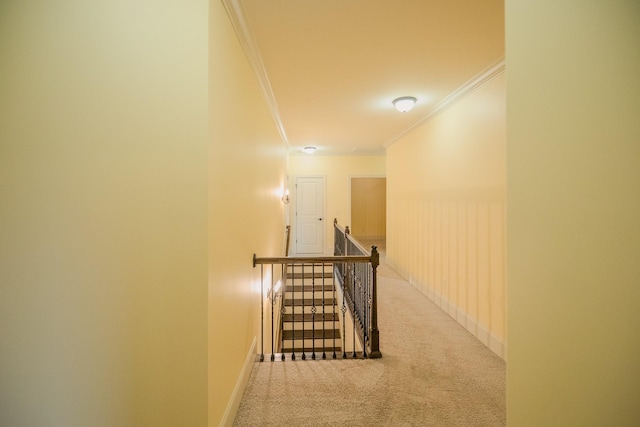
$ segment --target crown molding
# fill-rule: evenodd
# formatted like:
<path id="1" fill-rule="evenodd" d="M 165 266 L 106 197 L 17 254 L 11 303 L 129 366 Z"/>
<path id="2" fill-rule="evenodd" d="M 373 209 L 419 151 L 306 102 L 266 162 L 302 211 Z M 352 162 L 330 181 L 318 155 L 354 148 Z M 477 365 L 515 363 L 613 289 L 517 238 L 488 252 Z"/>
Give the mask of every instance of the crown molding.
<path id="1" fill-rule="evenodd" d="M 417 120 L 404 129 L 384 145 L 385 148 L 389 147 L 403 136 L 418 126 L 426 122 L 442 111 L 451 107 L 474 91 L 501 74 L 505 71 L 505 58 L 503 56 L 471 79 L 455 90 L 431 108 Z"/>
<path id="2" fill-rule="evenodd" d="M 287 149 L 289 148 L 288 139 L 278 111 L 277 103 L 270 82 L 268 75 L 258 48 L 254 41 L 253 36 L 247 21 L 245 12 L 240 0 L 221 0 L 226 10 L 244 52 L 257 78 L 267 104 L 272 115 L 283 142 Z"/>
<path id="3" fill-rule="evenodd" d="M 221 0 L 226 10 L 244 52 L 257 78 L 263 94 L 285 147 L 289 150 L 290 146 L 278 109 L 277 103 L 270 82 L 267 71 L 247 21 L 245 12 L 241 0 Z M 390 146 L 413 129 L 429 120 L 442 111 L 449 108 L 480 87 L 505 71 L 505 58 L 502 57 L 444 98 L 407 127 L 402 130 L 394 137 L 383 145 L 385 149 Z"/>

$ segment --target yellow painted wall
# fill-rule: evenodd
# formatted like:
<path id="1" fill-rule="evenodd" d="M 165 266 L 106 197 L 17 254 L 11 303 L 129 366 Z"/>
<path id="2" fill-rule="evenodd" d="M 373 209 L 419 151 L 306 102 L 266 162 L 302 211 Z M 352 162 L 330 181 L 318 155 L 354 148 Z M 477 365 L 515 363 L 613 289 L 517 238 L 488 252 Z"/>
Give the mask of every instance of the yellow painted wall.
<path id="1" fill-rule="evenodd" d="M 203 0 L 150 2 L 68 0 L 47 2 L 2 1 L 0 16 L 0 426 L 201 426 L 207 423 L 207 276 L 208 2 Z"/>
<path id="2" fill-rule="evenodd" d="M 254 270 L 251 263 L 253 253 L 263 256 L 283 256 L 284 222 L 284 205 L 279 198 L 286 182 L 286 152 L 255 76 L 242 50 L 221 1 L 212 1 L 210 7 L 210 104 L 211 144 L 209 148 L 209 409 L 209 425 L 218 426 L 220 422 L 231 423 L 242 393 L 243 368 L 254 339 L 259 336 L 260 304 L 259 268 Z"/>
<path id="3" fill-rule="evenodd" d="M 333 254 L 333 221 L 335 217 L 342 226 L 349 225 L 350 219 L 350 197 L 349 192 L 350 180 L 351 176 L 384 176 L 386 172 L 385 156 L 324 156 L 315 154 L 313 155 L 290 155 L 289 160 L 289 182 L 292 198 L 289 215 L 292 228 L 292 249 L 295 250 L 295 193 L 294 188 L 296 176 L 312 175 L 325 176 L 326 180 L 325 208 L 326 218 L 325 253 Z"/>
<path id="4" fill-rule="evenodd" d="M 509 426 L 560 426 L 640 426 L 640 190 L 640 3 L 636 1 L 506 1 L 508 156 L 508 268 L 509 282 L 508 315 L 507 413 Z"/>
<path id="5" fill-rule="evenodd" d="M 506 279 L 505 274 L 505 209 L 506 181 L 505 76 L 500 74 L 469 95 L 414 129 L 387 149 L 387 259 L 388 263 L 498 354 L 503 356 L 506 331 L 505 300 Z"/>

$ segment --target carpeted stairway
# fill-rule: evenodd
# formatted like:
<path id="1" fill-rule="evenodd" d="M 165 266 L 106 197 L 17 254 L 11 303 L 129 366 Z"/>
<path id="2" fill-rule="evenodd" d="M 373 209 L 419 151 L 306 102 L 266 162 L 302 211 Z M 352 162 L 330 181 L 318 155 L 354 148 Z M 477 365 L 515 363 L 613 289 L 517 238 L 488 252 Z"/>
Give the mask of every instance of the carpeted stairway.
<path id="1" fill-rule="evenodd" d="M 299 266 L 295 267 L 296 271 L 287 272 L 288 284 L 284 298 L 284 314 L 282 320 L 283 351 L 287 359 L 291 359 L 292 352 L 298 357 L 302 356 L 304 352 L 321 357 L 332 357 L 333 353 L 341 354 L 342 350 L 341 346 L 340 321 L 337 304 L 336 293 L 334 289 L 333 270 L 330 264 L 324 268 L 318 267 L 304 271 Z"/>

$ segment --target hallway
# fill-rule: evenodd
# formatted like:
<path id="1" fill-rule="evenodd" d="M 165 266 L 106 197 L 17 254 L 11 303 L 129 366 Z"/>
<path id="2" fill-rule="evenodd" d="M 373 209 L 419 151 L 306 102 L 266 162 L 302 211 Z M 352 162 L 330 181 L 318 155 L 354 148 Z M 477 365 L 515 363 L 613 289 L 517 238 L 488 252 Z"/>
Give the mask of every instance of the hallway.
<path id="1" fill-rule="evenodd" d="M 387 266 L 383 257 L 379 272 L 379 312 L 380 346 L 383 357 L 377 360 L 256 362 L 242 400 L 234 426 L 271 426 L 287 424 L 306 426 L 328 426 L 332 425 L 363 426 L 377 425 L 386 426 L 408 425 L 417 426 L 506 426 L 505 362 L 480 343 L 466 330 Z"/>

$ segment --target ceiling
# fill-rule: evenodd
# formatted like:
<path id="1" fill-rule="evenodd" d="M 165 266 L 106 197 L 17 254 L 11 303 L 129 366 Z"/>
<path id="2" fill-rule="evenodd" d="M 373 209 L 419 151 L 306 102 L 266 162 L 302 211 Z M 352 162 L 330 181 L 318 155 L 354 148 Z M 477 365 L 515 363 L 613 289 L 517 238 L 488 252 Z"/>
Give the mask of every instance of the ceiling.
<path id="1" fill-rule="evenodd" d="M 409 129 L 433 115 L 451 96 L 470 90 L 486 75 L 504 65 L 504 0 L 223 0 L 245 51 L 260 81 L 279 129 L 292 154 L 301 153 L 304 146 L 316 146 L 319 154 L 383 154 L 385 148 Z M 418 100 L 413 110 L 406 113 L 396 112 L 391 101 L 399 96 L 414 96 Z"/>

